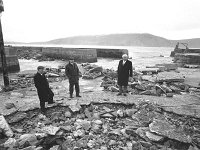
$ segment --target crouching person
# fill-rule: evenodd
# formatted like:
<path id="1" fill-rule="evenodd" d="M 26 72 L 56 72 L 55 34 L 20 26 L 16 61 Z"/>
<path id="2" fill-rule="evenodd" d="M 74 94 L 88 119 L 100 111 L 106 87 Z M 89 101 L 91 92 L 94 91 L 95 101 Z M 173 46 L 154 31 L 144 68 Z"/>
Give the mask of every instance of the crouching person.
<path id="1" fill-rule="evenodd" d="M 45 114 L 46 113 L 45 102 L 48 102 L 48 104 L 52 104 L 54 103 L 53 98 L 54 94 L 51 89 L 50 90 L 49 84 L 46 78 L 44 68 L 43 66 L 38 66 L 37 71 L 37 72 L 34 77 L 34 80 L 35 86 L 37 89 L 37 91 L 40 102 L 41 113 Z"/>

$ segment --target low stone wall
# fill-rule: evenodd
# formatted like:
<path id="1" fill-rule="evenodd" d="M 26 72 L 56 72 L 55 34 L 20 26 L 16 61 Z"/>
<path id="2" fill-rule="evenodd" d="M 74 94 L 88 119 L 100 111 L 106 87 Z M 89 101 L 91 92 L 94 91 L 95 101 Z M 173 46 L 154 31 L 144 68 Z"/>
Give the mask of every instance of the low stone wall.
<path id="1" fill-rule="evenodd" d="M 16 72 L 20 71 L 19 61 L 18 60 L 16 52 L 17 54 L 17 52 L 15 48 L 11 47 L 5 47 L 6 58 L 8 71 L 8 72 L 12 73 L 10 72 Z M 2 72 L 2 68 L 1 57 L 0 58 L 0 72 Z"/>
<path id="2" fill-rule="evenodd" d="M 179 48 L 175 49 L 173 49 L 175 50 L 171 52 L 170 57 L 174 57 L 175 55 L 176 54 L 181 53 L 179 54 L 188 53 L 200 53 L 200 49 L 186 49 L 188 50 L 184 49 Z"/>
<path id="3" fill-rule="evenodd" d="M 28 50 L 33 51 L 42 51 L 42 49 L 43 47 L 29 46 L 10 46 L 13 48 L 17 51 L 21 51 L 19 50 L 26 51 Z"/>
<path id="4" fill-rule="evenodd" d="M 101 48 L 97 49 L 99 48 L 95 49 L 97 50 L 97 57 L 112 58 L 121 58 L 123 54 L 127 54 L 128 56 L 128 50 L 126 49 L 108 49 L 104 48 L 106 49 L 99 49 Z"/>
<path id="5" fill-rule="evenodd" d="M 76 62 L 81 62 L 83 63 L 87 62 L 91 63 L 93 62 L 97 62 L 97 54 L 96 49 L 79 48 L 70 48 L 54 47 L 45 47 L 47 48 L 42 48 L 42 54 L 48 57 L 51 57 L 57 59 L 64 59 L 68 60 L 72 57 L 74 57 L 74 58 Z"/>
<path id="6" fill-rule="evenodd" d="M 174 51 L 171 52 L 170 57 L 174 57 L 174 63 L 177 63 L 181 65 L 182 66 L 187 65 L 185 64 L 192 65 L 200 65 L 200 49 L 198 48 L 193 49 L 186 47 L 185 49 L 179 48 L 176 46 L 174 50 Z"/>
<path id="7" fill-rule="evenodd" d="M 183 53 L 179 53 L 175 54 L 174 58 L 174 62 L 177 63 L 186 64 L 199 65 L 200 63 L 200 53 L 189 53 L 181 54 Z"/>

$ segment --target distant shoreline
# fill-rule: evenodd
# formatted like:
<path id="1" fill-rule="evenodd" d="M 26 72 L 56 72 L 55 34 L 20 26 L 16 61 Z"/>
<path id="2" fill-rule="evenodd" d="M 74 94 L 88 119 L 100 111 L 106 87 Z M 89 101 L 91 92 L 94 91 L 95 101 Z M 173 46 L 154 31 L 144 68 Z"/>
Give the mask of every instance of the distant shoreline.
<path id="1" fill-rule="evenodd" d="M 176 40 L 172 40 L 146 33 L 141 34 L 133 33 L 129 33 L 127 34 L 115 34 L 101 35 L 97 35 L 91 36 L 93 35 L 85 36 L 78 36 L 62 38 L 54 39 L 49 41 L 39 42 L 20 42 L 10 41 L 5 42 L 7 46 L 8 45 L 13 45 L 17 44 L 22 45 L 29 45 L 33 46 L 38 45 L 44 45 L 42 46 L 50 45 L 57 46 L 64 45 L 73 46 L 71 45 L 80 46 L 87 46 L 95 47 L 99 46 L 106 47 L 134 47 L 174 47 L 178 43 L 176 42 L 183 43 L 188 43 L 188 47 L 191 48 L 200 48 L 200 38 L 184 39 Z"/>

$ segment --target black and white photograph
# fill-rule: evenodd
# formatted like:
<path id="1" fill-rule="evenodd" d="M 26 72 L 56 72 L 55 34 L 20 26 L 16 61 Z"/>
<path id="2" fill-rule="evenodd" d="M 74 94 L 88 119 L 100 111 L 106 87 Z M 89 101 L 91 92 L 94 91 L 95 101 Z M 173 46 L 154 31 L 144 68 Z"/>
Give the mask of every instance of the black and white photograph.
<path id="1" fill-rule="evenodd" d="M 0 137 L 0 150 L 200 150 L 200 0 L 56 0 L 0 0 Z"/>

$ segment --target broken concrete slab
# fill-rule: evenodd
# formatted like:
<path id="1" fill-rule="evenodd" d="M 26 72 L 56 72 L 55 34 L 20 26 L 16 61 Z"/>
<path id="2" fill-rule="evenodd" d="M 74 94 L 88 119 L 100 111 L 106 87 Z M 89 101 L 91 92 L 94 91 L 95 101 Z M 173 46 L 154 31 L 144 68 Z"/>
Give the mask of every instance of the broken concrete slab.
<path id="1" fill-rule="evenodd" d="M 189 85 L 187 86 L 193 87 L 200 88 L 200 72 L 193 72 L 191 75 L 187 75 L 185 79 L 184 84 Z"/>
<path id="2" fill-rule="evenodd" d="M 146 134 L 147 138 L 148 138 L 152 141 L 157 141 L 155 142 L 161 141 L 165 138 L 164 137 L 159 135 L 157 135 L 151 132 L 147 131 Z"/>
<path id="3" fill-rule="evenodd" d="M 188 135 L 184 132 L 182 128 L 178 127 L 174 126 L 176 125 L 171 125 L 170 123 L 165 120 L 161 120 L 155 119 L 154 120 L 149 126 L 150 131 L 154 133 L 157 133 L 159 135 L 165 136 L 171 139 L 173 139 L 177 140 L 181 142 L 188 143 L 192 143 L 192 139 L 190 135 Z"/>
<path id="4" fill-rule="evenodd" d="M 173 72 L 160 72 L 156 77 L 156 81 L 159 82 L 184 82 L 184 77 L 181 73 Z"/>
<path id="5" fill-rule="evenodd" d="M 50 126 L 46 126 L 41 129 L 41 131 L 47 134 L 51 135 L 55 135 L 60 129 L 60 127 L 56 127 L 51 125 Z"/>
<path id="6" fill-rule="evenodd" d="M 7 137 L 13 137 L 13 135 L 14 135 L 12 130 L 11 129 L 9 125 L 5 119 L 3 115 L 0 115 L 0 129 L 2 129 L 2 130 Z"/>
<path id="7" fill-rule="evenodd" d="M 15 117 L 8 120 L 8 123 L 14 123 L 19 122 L 27 117 L 27 113 L 22 112 L 24 113 L 19 113 L 15 115 Z"/>
<path id="8" fill-rule="evenodd" d="M 140 68 L 142 69 L 138 69 L 135 71 L 142 72 L 144 75 L 149 74 L 157 74 L 159 72 L 159 68 Z"/>

